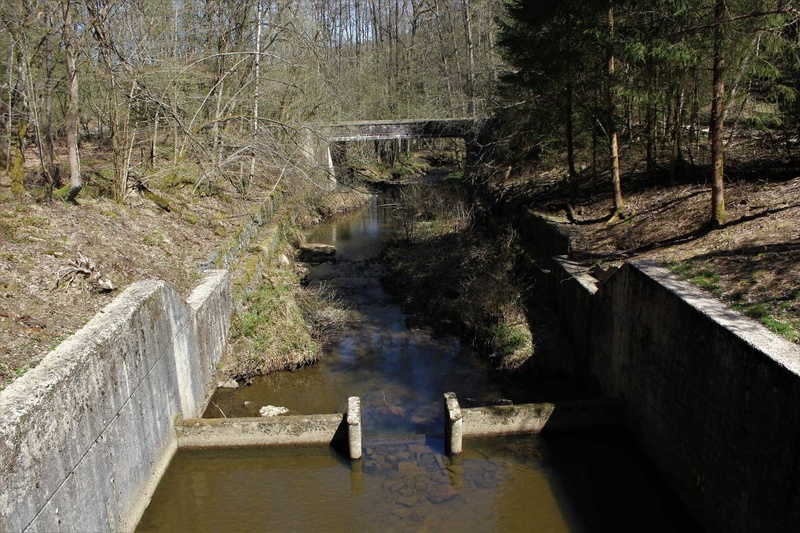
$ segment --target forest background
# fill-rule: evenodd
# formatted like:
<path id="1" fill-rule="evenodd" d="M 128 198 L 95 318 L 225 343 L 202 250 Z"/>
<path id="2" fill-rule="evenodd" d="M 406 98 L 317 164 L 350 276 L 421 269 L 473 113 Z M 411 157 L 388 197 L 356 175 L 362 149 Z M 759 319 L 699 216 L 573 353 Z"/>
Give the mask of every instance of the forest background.
<path id="1" fill-rule="evenodd" d="M 374 119 L 470 117 L 493 120 L 494 132 L 479 174 L 491 183 L 529 172 L 563 191 L 572 221 L 583 188 L 593 185 L 610 192 L 612 220 L 630 220 L 635 211 L 625 197 L 626 174 L 651 184 L 682 184 L 689 178 L 712 188 L 702 217 L 709 227 L 724 227 L 729 220 L 725 189 L 732 176 L 776 177 L 794 191 L 800 138 L 800 10 L 793 2 L 776 0 L 562 0 L 331 0 L 237 1 L 5 0 L 0 8 L 0 94 L 3 128 L 0 144 L 0 221 L 3 342 L 0 351 L 4 383 L 22 372 L 107 300 L 78 291 L 71 299 L 60 281 L 65 268 L 105 271 L 119 285 L 154 273 L 183 287 L 192 276 L 170 273 L 170 256 L 198 265 L 214 240 L 234 230 L 240 216 L 278 188 L 289 192 L 323 184 L 304 152 L 303 135 L 326 123 Z M 159 211 L 170 211 L 171 228 L 152 229 Z M 789 312 L 795 312 L 800 292 L 789 292 Z M 83 202 L 73 210 L 52 197 Z M 213 209 L 199 206 L 199 198 L 217 200 Z M 100 250 L 118 245 L 117 256 Z"/>

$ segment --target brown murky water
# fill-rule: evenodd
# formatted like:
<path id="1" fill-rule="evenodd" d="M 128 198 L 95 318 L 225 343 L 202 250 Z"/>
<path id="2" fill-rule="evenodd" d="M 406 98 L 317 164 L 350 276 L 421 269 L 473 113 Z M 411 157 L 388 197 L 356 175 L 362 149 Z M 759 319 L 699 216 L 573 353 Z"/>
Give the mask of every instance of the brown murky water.
<path id="1" fill-rule="evenodd" d="M 455 390 L 462 404 L 488 404 L 508 399 L 516 403 L 557 398 L 533 390 L 518 388 L 497 377 L 473 351 L 457 339 L 408 330 L 399 306 L 380 286 L 381 265 L 375 260 L 380 244 L 391 232 L 391 213 L 376 207 L 380 199 L 368 210 L 318 227 L 307 240 L 337 245 L 337 261 L 313 267 L 309 282 L 327 284 L 360 318 L 343 336 L 327 348 L 323 362 L 295 373 L 280 373 L 258 379 L 251 387 L 217 393 L 206 416 L 254 416 L 264 404 L 284 406 L 297 415 L 341 411 L 348 396 L 361 396 L 365 458 L 352 464 L 328 448 L 289 448 L 180 452 L 173 460 L 138 527 L 138 531 L 277 531 L 282 532 L 337 531 L 579 532 L 624 530 L 679 532 L 700 530 L 625 435 L 609 429 L 547 435 L 465 440 L 463 456 L 451 460 L 442 453 L 442 393 Z"/>

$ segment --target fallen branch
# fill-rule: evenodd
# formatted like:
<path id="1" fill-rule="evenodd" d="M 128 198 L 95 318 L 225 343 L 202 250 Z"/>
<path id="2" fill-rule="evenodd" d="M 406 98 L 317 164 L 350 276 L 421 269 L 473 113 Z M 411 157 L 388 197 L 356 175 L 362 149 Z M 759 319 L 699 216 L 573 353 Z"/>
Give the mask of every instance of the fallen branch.
<path id="1" fill-rule="evenodd" d="M 115 290 L 113 283 L 96 269 L 96 265 L 87 257 L 79 252 L 76 259 L 71 260 L 66 267 L 61 268 L 57 273 L 56 280 L 50 290 L 55 290 L 65 282 L 68 288 L 73 284 L 77 276 L 80 276 L 90 284 L 90 289 L 94 292 L 107 292 Z"/>

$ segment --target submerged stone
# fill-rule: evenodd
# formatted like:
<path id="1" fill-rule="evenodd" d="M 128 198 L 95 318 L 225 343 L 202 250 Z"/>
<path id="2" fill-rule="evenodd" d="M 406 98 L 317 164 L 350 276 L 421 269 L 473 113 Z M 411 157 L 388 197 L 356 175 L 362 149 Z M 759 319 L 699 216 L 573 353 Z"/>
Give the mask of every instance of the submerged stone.
<path id="1" fill-rule="evenodd" d="M 288 413 L 290 409 L 280 406 L 276 406 L 269 405 L 262 407 L 259 411 L 259 415 L 263 417 L 269 417 L 276 416 Z"/>
<path id="2" fill-rule="evenodd" d="M 297 253 L 299 261 L 314 263 L 320 263 L 333 260 L 337 249 L 331 245 L 316 243 L 309 243 L 300 246 Z"/>
<path id="3" fill-rule="evenodd" d="M 416 496 L 401 496 L 396 499 L 396 503 L 409 508 L 415 506 L 420 499 Z"/>
<path id="4" fill-rule="evenodd" d="M 453 499 L 459 496 L 459 492 L 451 487 L 449 486 L 439 486 L 434 489 L 427 494 L 427 499 L 433 504 L 437 504 L 445 502 Z"/>

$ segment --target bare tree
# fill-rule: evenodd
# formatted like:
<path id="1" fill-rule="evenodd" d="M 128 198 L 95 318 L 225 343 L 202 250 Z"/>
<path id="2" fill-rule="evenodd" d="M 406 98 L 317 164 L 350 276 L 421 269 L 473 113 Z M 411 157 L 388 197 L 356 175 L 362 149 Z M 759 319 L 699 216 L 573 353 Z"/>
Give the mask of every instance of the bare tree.
<path id="1" fill-rule="evenodd" d="M 70 185 L 68 190 L 60 195 L 66 200 L 73 202 L 83 187 L 78 141 L 79 103 L 79 84 L 76 57 L 76 40 L 74 16 L 75 6 L 73 0 L 62 0 L 63 29 L 62 33 L 65 55 L 65 61 L 67 73 L 68 93 L 66 120 L 66 130 L 70 178 Z"/>
<path id="2" fill-rule="evenodd" d="M 26 138 L 29 126 L 28 74 L 27 64 L 29 55 L 27 43 L 31 6 L 24 2 L 11 2 L 2 8 L 2 21 L 10 36 L 6 88 L 7 92 L 6 109 L 6 139 L 1 145 L 4 158 L 4 167 L 10 178 L 11 192 L 17 194 L 24 192 L 24 169 Z"/>

